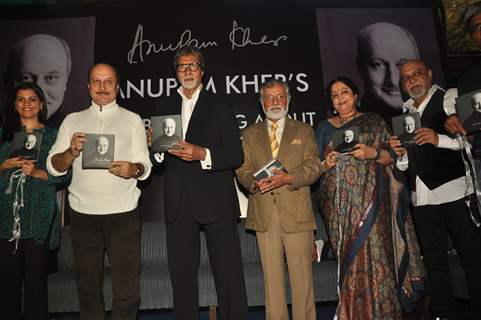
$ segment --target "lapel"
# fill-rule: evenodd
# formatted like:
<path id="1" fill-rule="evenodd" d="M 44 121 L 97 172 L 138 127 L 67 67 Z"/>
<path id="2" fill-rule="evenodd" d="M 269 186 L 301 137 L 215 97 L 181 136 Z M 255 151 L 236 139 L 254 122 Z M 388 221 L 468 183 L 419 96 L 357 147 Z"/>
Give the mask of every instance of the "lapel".
<path id="1" fill-rule="evenodd" d="M 173 103 L 174 108 L 173 114 L 181 114 L 182 110 L 182 98 L 178 92 L 176 90 L 175 95 L 175 103 Z"/>
<path id="2" fill-rule="evenodd" d="M 278 154 L 277 159 L 282 159 L 287 155 L 289 147 L 290 142 L 292 141 L 296 133 L 295 126 L 293 121 L 286 117 L 286 119 L 284 129 L 282 135 L 280 146 Z"/>

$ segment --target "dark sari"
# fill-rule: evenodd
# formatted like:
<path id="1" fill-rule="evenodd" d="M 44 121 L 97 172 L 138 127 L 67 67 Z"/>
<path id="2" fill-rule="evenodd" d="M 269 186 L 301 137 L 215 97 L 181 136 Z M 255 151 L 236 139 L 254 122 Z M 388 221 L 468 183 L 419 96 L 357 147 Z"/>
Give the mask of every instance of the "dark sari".
<path id="1" fill-rule="evenodd" d="M 395 179 L 389 167 L 382 166 L 373 160 L 359 160 L 349 155 L 338 158 L 337 165 L 321 177 L 320 200 L 325 221 L 329 231 L 331 243 L 339 264 L 339 281 L 338 286 L 339 302 L 336 314 L 337 319 L 403 319 L 404 314 L 414 311 L 416 301 L 424 289 L 424 270 L 409 210 L 409 191 Z M 366 113 L 345 124 L 342 128 L 356 126 L 361 129 L 360 143 L 383 147 L 389 135 L 388 129 L 384 121 L 376 114 Z M 323 158 L 327 144 L 336 128 L 326 120 L 320 123 L 317 130 L 317 136 Z"/>

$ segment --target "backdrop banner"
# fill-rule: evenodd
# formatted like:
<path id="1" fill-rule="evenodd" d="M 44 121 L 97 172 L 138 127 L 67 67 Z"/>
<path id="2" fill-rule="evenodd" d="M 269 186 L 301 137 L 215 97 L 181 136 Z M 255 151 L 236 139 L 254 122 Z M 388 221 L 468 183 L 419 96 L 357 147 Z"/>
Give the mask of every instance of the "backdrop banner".
<path id="1" fill-rule="evenodd" d="M 58 126 L 66 114 L 86 108 L 90 104 L 86 85 L 88 69 L 93 63 L 106 62 L 118 68 L 120 81 L 119 104 L 139 114 L 148 128 L 153 108 L 160 103 L 161 97 L 178 94 L 173 58 L 176 51 L 186 45 L 194 45 L 202 50 L 207 64 L 203 81 L 206 91 L 228 95 L 232 102 L 241 131 L 249 125 L 262 120 L 263 115 L 259 101 L 259 89 L 262 83 L 273 78 L 289 82 L 292 99 L 289 108 L 289 116 L 314 126 L 326 116 L 325 84 L 334 77 L 340 75 L 350 75 L 362 89 L 365 81 L 355 63 L 359 33 L 364 26 L 378 22 L 386 22 L 384 28 L 392 28 L 391 24 L 398 25 L 407 30 L 417 44 L 425 43 L 420 52 L 420 58 L 427 59 L 442 85 L 439 51 L 431 9 L 379 9 L 367 8 L 353 9 L 291 8 L 207 6 L 176 11 L 164 10 L 160 4 L 127 5 L 109 4 L 49 9 L 43 7 L 9 8 L 0 12 L 0 72 L 2 76 L 0 83 L 1 111 L 8 107 L 5 94 L 17 80 L 34 80 L 42 87 L 49 101 L 49 124 Z M 161 176 L 154 174 L 148 181 L 142 184 L 143 192 L 141 207 L 143 219 L 151 220 L 163 213 Z M 389 63 L 393 58 L 383 62 L 384 74 L 395 72 Z M 398 83 L 391 85 L 390 94 L 399 94 Z M 369 64 L 378 58 L 373 52 Z M 387 83 L 388 75 L 378 81 Z M 397 69 L 401 63 L 394 63 Z"/>

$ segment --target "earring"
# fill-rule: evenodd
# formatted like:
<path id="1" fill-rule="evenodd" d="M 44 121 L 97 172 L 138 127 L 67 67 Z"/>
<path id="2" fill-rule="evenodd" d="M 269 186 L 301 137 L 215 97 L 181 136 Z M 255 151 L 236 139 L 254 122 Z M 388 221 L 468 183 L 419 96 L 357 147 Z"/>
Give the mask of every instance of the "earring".
<path id="1" fill-rule="evenodd" d="M 356 109 L 359 109 L 361 106 L 361 102 L 359 98 L 356 98 L 355 105 Z"/>

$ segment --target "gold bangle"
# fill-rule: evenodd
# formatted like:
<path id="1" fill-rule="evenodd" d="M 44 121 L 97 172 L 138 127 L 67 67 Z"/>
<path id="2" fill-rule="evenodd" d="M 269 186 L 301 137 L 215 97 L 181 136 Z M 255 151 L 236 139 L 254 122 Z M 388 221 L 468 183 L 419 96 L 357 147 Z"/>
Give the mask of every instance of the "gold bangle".
<path id="1" fill-rule="evenodd" d="M 377 149 L 376 147 L 376 153 L 375 157 L 372 158 L 372 160 L 376 161 L 380 159 L 382 154 L 382 150 L 379 146 Z"/>
<path id="2" fill-rule="evenodd" d="M 323 160 L 321 163 L 321 165 L 322 169 L 327 170 L 328 169 L 326 165 L 326 160 Z"/>

